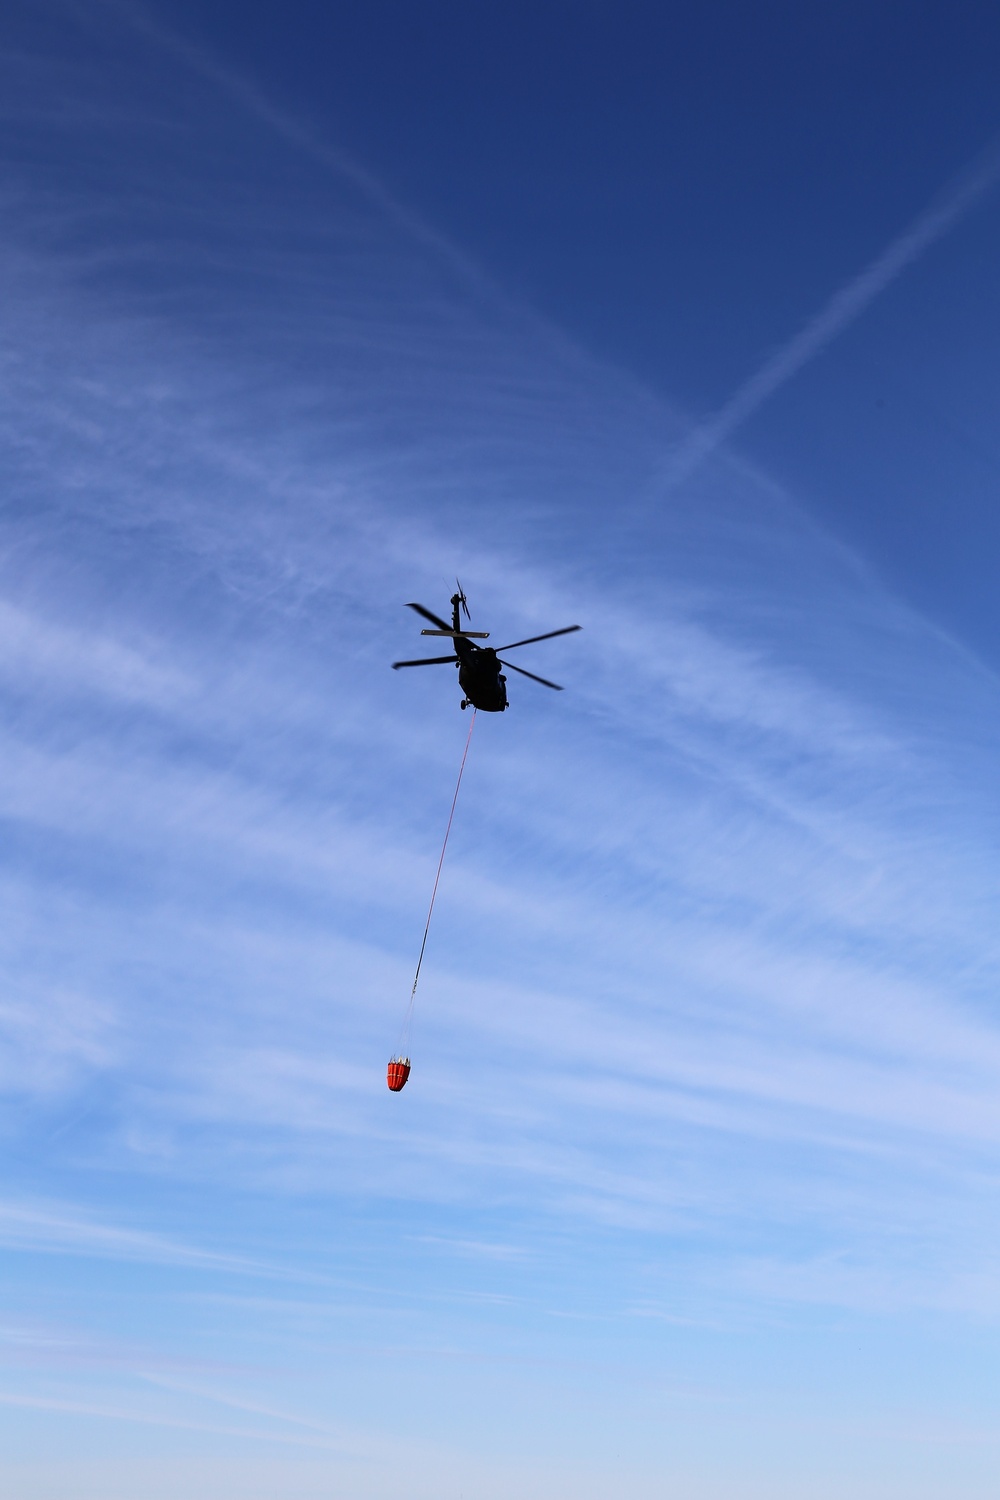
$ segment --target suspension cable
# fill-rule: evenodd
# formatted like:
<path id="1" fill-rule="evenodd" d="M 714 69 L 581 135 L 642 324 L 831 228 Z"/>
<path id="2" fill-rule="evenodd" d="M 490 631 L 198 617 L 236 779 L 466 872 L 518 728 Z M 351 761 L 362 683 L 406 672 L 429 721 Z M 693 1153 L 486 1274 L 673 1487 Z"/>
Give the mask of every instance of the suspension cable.
<path id="1" fill-rule="evenodd" d="M 410 997 L 401 1032 L 398 1054 L 402 1059 L 408 1051 L 411 1025 L 416 993 L 447 847 L 462 779 L 476 718 L 476 709 L 473 710 L 459 770 L 435 877 Z"/>

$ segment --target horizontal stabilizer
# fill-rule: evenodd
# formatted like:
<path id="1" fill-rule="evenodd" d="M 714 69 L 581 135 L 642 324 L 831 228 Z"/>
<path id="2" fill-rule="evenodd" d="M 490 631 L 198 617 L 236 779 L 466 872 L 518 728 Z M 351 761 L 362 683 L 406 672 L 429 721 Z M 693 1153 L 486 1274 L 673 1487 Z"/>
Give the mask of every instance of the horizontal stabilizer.
<path id="1" fill-rule="evenodd" d="M 468 630 L 434 629 L 422 629 L 421 634 L 425 636 L 440 636 L 485 639 L 489 637 L 489 632 L 480 632 Z"/>

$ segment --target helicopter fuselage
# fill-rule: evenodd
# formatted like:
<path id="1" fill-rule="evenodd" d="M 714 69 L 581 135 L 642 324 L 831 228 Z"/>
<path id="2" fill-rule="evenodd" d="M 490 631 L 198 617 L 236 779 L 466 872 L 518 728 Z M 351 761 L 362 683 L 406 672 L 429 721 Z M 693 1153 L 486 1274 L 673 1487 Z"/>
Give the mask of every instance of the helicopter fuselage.
<path id="1" fill-rule="evenodd" d="M 489 648 L 480 648 L 464 637 L 457 635 L 453 641 L 458 658 L 459 684 L 464 693 L 463 708 L 470 704 L 478 710 L 488 712 L 501 712 L 507 709 L 506 679 L 495 651 Z"/>

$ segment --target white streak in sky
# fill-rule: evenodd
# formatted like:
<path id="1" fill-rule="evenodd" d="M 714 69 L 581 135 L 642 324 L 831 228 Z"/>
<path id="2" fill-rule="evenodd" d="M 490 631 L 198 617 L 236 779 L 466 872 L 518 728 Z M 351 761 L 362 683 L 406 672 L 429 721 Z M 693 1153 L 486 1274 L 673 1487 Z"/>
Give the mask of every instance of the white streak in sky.
<path id="1" fill-rule="evenodd" d="M 560 326 L 514 296 L 453 238 L 430 224 L 398 197 L 372 172 L 344 148 L 330 142 L 323 134 L 273 101 L 253 80 L 226 66 L 165 23 L 146 6 L 126 0 L 103 0 L 105 10 L 211 85 L 294 150 L 351 185 L 384 220 L 422 250 L 430 253 L 475 296 L 501 308 L 506 321 L 527 327 L 546 344 L 548 353 L 575 367 L 582 366 L 597 374 L 606 388 L 610 378 L 608 368 L 594 364 L 588 351 Z M 626 377 L 624 383 L 631 401 L 646 405 L 650 398 L 645 386 Z M 666 415 L 655 400 L 652 405 L 660 421 Z"/>
<path id="2" fill-rule="evenodd" d="M 473 288 L 497 294 L 498 289 L 483 270 L 453 242 L 399 202 L 378 179 L 347 152 L 321 138 L 305 124 L 273 103 L 253 82 L 220 63 L 167 26 L 146 7 L 106 0 L 106 6 L 115 16 L 223 92 L 241 108 L 269 128 L 287 144 L 353 184 L 386 219 L 415 242 L 437 254 Z"/>
<path id="3" fill-rule="evenodd" d="M 854 322 L 877 297 L 929 247 L 941 238 L 996 185 L 1000 172 L 1000 144 L 992 145 L 949 191 L 935 200 L 865 269 L 834 294 L 826 306 L 749 378 L 715 414 L 697 427 L 676 450 L 669 468 L 668 481 L 670 487 L 684 480 L 726 441 L 765 401 Z"/>

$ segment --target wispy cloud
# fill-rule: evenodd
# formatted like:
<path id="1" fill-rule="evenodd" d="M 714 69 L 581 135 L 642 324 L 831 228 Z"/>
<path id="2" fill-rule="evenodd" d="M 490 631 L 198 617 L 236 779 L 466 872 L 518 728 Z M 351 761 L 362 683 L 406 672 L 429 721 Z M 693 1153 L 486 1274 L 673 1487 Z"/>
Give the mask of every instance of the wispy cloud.
<path id="1" fill-rule="evenodd" d="M 7 1200 L 0 1202 L 0 1242 L 8 1249 L 97 1256 L 171 1266 L 185 1266 L 226 1271 L 239 1274 L 268 1275 L 268 1268 L 243 1258 L 192 1247 L 158 1234 L 124 1227 L 70 1212 L 61 1206 L 46 1206 Z"/>
<path id="2" fill-rule="evenodd" d="M 255 1442 L 287 1444 L 299 1447 L 322 1448 L 343 1453 L 342 1445 L 331 1436 L 326 1438 L 318 1432 L 299 1432 L 286 1428 L 237 1426 L 149 1409 L 144 1410 L 137 1405 L 127 1405 L 120 1401 L 103 1403 L 90 1400 L 30 1395 L 20 1392 L 0 1391 L 0 1405 L 27 1411 L 47 1412 L 184 1431 L 202 1433 Z M 239 1402 L 231 1401 L 223 1404 L 240 1406 Z M 254 1408 L 240 1407 L 253 1412 Z"/>
<path id="3" fill-rule="evenodd" d="M 129 643 L 76 628 L 71 629 L 4 600 L 0 605 L 0 674 L 14 684 L 32 681 L 38 686 L 50 680 L 60 686 L 65 697 L 94 693 L 130 702 L 172 706 L 190 693 L 191 684 L 179 671 L 159 665 Z"/>
<path id="4" fill-rule="evenodd" d="M 898 1275 L 901 1308 L 992 1310 L 993 1168 L 999 1136 L 994 749 L 1000 702 L 992 676 L 876 584 L 771 486 L 711 461 L 712 448 L 990 188 L 994 163 L 924 216 L 689 446 L 707 465 L 698 517 L 676 499 L 669 542 L 632 535 L 607 513 L 645 487 L 677 415 L 549 344 L 528 319 L 507 321 L 487 286 L 428 273 L 447 253 L 372 192 L 326 190 L 343 167 L 235 81 L 189 58 L 218 110 L 234 97 L 278 143 L 246 196 L 212 168 L 199 130 L 173 138 L 132 223 L 29 196 L 8 219 L 2 288 L 12 352 L 3 377 L 9 507 L 0 530 L 0 751 L 3 1127 L 26 1180 L 0 1207 L 0 1244 L 27 1267 L 85 1261 L 109 1298 L 105 1267 L 129 1268 L 158 1342 L 215 1337 L 207 1318 L 177 1334 L 161 1288 L 178 1272 L 207 1299 L 227 1349 L 251 1344 L 260 1384 L 221 1394 L 265 1424 L 304 1407 L 261 1396 L 307 1346 L 317 1367 L 341 1346 L 303 1310 L 292 1337 L 261 1304 L 223 1319 L 221 1293 L 266 1277 L 364 1288 L 380 1351 L 406 1344 L 392 1318 L 449 1322 L 448 1337 L 413 1336 L 413 1348 L 540 1340 L 539 1324 L 666 1304 L 679 1330 L 787 1314 L 788 1305 L 863 1307 Z M 404 1005 L 463 728 L 453 676 L 388 671 L 412 640 L 404 599 L 441 605 L 458 570 L 481 621 L 510 639 L 578 619 L 586 628 L 538 664 L 570 689 L 559 696 L 525 683 L 507 716 L 478 727 L 426 964 L 410 1088 L 390 1099 L 382 1071 Z M 324 193 L 290 188 L 285 147 L 313 164 Z M 163 247 L 178 193 L 201 229 Z M 354 1351 L 338 1400 L 348 1407 L 362 1385 Z M 208 1382 L 176 1400 L 216 1401 Z M 129 1421 L 127 1402 L 89 1403 Z"/>
<path id="5" fill-rule="evenodd" d="M 609 1172 L 589 1137 L 569 1156 L 555 1144 L 559 1102 L 599 1110 L 629 1140 L 652 1119 L 791 1140 L 858 1142 L 876 1124 L 893 1138 L 949 1120 L 943 1136 L 992 1141 L 990 1035 L 948 1016 L 937 978 L 914 977 L 906 944 L 938 942 L 941 966 L 957 947 L 989 973 L 996 955 L 975 928 L 986 894 L 972 848 L 958 845 L 938 817 L 943 771 L 918 722 L 823 677 L 824 633 L 810 658 L 768 571 L 756 583 L 771 599 L 767 629 L 712 605 L 711 556 L 690 559 L 707 574 L 694 607 L 679 593 L 627 602 L 613 578 L 565 567 L 555 576 L 510 544 L 500 557 L 471 513 L 462 545 L 485 601 L 588 622 L 572 659 L 576 685 L 553 720 L 525 691 L 516 741 L 486 740 L 481 788 L 462 807 L 474 845 L 457 847 L 448 878 L 495 979 L 443 980 L 441 966 L 458 925 L 445 903 L 429 1022 L 453 1027 L 453 1055 L 489 1046 L 488 1091 L 437 1095 L 481 1117 L 456 1150 L 439 1116 L 405 1149 L 438 1181 L 434 1159 L 535 1182 L 569 1180 L 593 1208 L 614 1180 L 616 1198 L 649 1198 L 640 1175 Z M 133 920 L 136 959 L 164 975 L 181 1029 L 167 1047 L 157 1020 L 157 1061 L 142 1037 L 152 1011 L 115 978 L 111 1014 L 148 1093 L 120 1136 L 141 1160 L 145 1142 L 178 1138 L 200 1121 L 229 1132 L 279 1133 L 284 1172 L 310 1181 L 329 1171 L 329 1141 L 388 1138 L 366 1101 L 372 1023 L 387 1013 L 406 911 L 421 908 L 421 873 L 434 819 L 412 761 L 443 781 L 448 751 L 434 744 L 451 685 L 422 683 L 390 710 L 387 662 L 397 650 L 381 600 L 418 592 L 453 561 L 419 469 L 374 482 L 367 431 L 305 463 L 314 439 L 309 421 L 292 423 L 277 446 L 256 437 L 257 409 L 217 387 L 181 445 L 155 391 L 143 396 L 143 355 L 126 324 L 113 343 L 70 366 L 27 432 L 68 431 L 73 446 L 32 444 L 23 471 L 74 495 L 78 517 L 98 536 L 125 523 L 137 539 L 166 534 L 178 557 L 210 570 L 196 602 L 203 628 L 194 636 L 169 599 L 178 580 L 193 598 L 185 560 L 161 582 L 132 548 L 122 560 L 155 583 L 154 604 L 126 594 L 109 635 L 71 595 L 55 620 L 25 590 L 25 574 L 8 573 L 6 684 L 37 710 L 7 732 L 5 806 L 37 840 L 71 840 L 117 865 L 162 871 L 141 899 L 163 901 L 163 887 L 200 892 L 209 916 L 170 896 L 169 931 L 180 947 L 140 910 Z M 859 634 L 876 617 L 895 671 L 915 674 L 927 703 L 959 661 L 953 654 L 928 679 L 924 628 L 893 604 L 844 581 L 839 555 L 816 536 L 798 539 L 818 579 L 856 610 Z M 158 389 L 207 396 L 203 367 L 180 344 L 157 362 Z M 64 932 L 96 934 L 99 966 L 120 945 L 92 892 Z M 943 1046 L 977 1102 L 960 1105 L 951 1085 L 926 1091 L 925 1059 Z M 422 438 L 454 480 L 473 471 L 447 420 Z M 558 459 L 576 473 L 578 426 L 538 441 L 539 475 Z M 258 1016 L 256 1035 L 180 997 L 221 987 L 239 1017 Z M 35 349 L 60 348 L 67 324 L 35 301 Z M 484 345 L 480 420 L 508 418 Z M 191 493 L 212 497 L 201 509 L 173 504 L 178 478 L 160 479 L 167 444 Z M 317 1052 L 316 1013 L 324 983 L 340 1020 Z M 522 1068 L 529 1043 L 535 1060 L 504 1107 L 502 1068 Z M 278 1038 L 268 1021 L 289 983 L 298 996 Z M 139 412 L 143 415 L 127 466 L 107 463 Z M 77 735 L 52 735 L 84 695 L 89 714 Z M 344 904 L 372 929 L 362 945 L 347 943 Z M 368 990 L 377 967 L 377 1012 L 346 1021 Z M 691 1041 L 689 1016 L 714 1017 L 708 1046 Z M 961 666 L 979 715 L 989 685 Z M 519 953 L 541 972 L 537 989 L 516 978 Z M 799 1037 L 774 1056 L 775 1039 L 793 1016 Z M 495 815 L 489 782 L 518 789 Z M 482 1143 L 508 1108 L 510 1140 Z M 924 854 L 915 868 L 912 821 L 919 806 Z M 862 965 L 843 951 L 856 941 L 877 944 Z M 323 643 L 333 638 L 355 646 L 330 661 Z M 439 363 L 449 368 L 451 329 L 443 330 Z M 489 935 L 499 916 L 514 948 Z M 914 921 L 933 889 L 935 915 Z M 505 851 L 532 847 L 529 868 Z M 142 508 L 129 499 L 141 474 Z"/>

